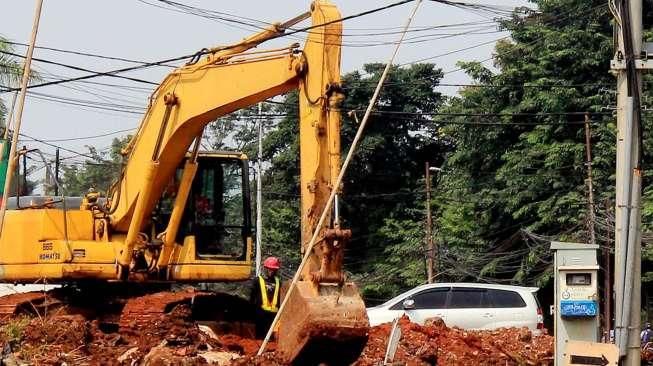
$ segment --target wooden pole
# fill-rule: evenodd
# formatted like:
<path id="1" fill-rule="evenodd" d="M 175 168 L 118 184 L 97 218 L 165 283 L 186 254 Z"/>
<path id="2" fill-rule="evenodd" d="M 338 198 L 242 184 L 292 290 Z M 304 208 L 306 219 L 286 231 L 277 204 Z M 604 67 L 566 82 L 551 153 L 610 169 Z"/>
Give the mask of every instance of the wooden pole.
<path id="1" fill-rule="evenodd" d="M 587 174 L 588 196 L 588 224 L 590 239 L 590 244 L 596 244 L 595 223 L 595 208 L 593 191 L 592 170 L 591 140 L 590 119 L 589 114 L 585 113 L 585 136 L 586 158 Z"/>
<path id="2" fill-rule="evenodd" d="M 43 0 L 36 0 L 36 4 L 33 24 L 31 37 L 26 56 L 25 61 L 22 78 L 17 111 L 13 126 L 13 132 L 11 145 L 10 149 L 7 173 L 3 195 L 0 205 L 0 235 L 4 224 L 4 220 L 6 209 L 6 205 L 14 173 L 17 165 L 16 152 L 26 95 L 26 93 L 31 71 L 31 64 L 40 18 Z"/>

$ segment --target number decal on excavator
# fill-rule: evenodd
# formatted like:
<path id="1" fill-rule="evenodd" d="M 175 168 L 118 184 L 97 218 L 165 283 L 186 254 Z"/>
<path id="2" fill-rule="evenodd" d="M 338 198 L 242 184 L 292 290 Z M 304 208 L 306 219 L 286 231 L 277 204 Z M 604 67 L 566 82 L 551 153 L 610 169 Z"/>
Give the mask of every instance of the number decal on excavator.
<path id="1" fill-rule="evenodd" d="M 60 253 L 56 252 L 51 252 L 53 253 L 41 253 L 39 256 L 39 261 L 46 261 L 55 260 L 59 260 L 62 258 L 61 257 Z"/>

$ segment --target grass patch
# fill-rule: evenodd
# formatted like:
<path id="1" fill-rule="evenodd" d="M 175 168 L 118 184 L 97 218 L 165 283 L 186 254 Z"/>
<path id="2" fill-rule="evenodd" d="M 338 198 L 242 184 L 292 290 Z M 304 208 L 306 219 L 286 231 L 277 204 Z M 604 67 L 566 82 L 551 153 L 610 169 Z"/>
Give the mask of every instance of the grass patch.
<path id="1" fill-rule="evenodd" d="M 27 326 L 30 322 L 30 319 L 27 317 L 20 317 L 13 319 L 9 320 L 5 325 L 0 326 L 0 343 L 6 344 L 7 343 L 11 343 L 20 342 L 23 336 L 24 331 Z"/>

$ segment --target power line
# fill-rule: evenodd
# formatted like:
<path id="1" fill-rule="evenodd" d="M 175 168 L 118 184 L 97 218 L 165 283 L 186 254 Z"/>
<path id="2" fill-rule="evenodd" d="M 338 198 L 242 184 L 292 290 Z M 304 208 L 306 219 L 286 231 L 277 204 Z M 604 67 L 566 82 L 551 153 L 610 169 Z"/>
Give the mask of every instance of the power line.
<path id="1" fill-rule="evenodd" d="M 197 58 L 212 52 L 209 50 L 202 50 L 193 54 L 175 57 L 158 61 L 146 63 L 130 67 L 103 72 L 97 72 L 92 74 L 61 80 L 54 81 L 28 86 L 29 89 L 83 80 L 104 76 L 110 76 L 130 71 L 138 70 L 155 66 L 159 66 L 173 62 L 193 58 Z M 416 0 L 403 0 L 398 2 L 381 7 L 369 10 L 320 24 L 313 25 L 273 36 L 268 39 L 269 40 L 285 37 L 301 32 L 305 32 L 309 30 L 325 26 L 330 24 L 337 23 L 371 14 L 398 6 L 411 2 Z M 221 47 L 218 50 L 225 50 L 242 46 L 242 43 Z M 1 92 L 7 92 L 16 91 L 18 88 L 6 88 Z"/>
<path id="2" fill-rule="evenodd" d="M 37 58 L 33 58 L 33 60 L 47 64 L 63 67 L 79 71 L 87 72 L 95 74 L 99 74 L 99 72 L 76 66 L 61 63 L 42 59 Z M 136 82 L 144 83 L 152 85 L 159 85 L 153 82 L 141 79 L 108 73 L 106 76 L 124 79 Z M 25 58 L 25 56 L 11 52 L 0 50 L 0 53 L 12 56 L 14 57 Z"/>
<path id="3" fill-rule="evenodd" d="M 176 57 L 159 61 L 153 62 L 131 67 L 124 68 L 103 72 L 99 72 L 87 75 L 65 79 L 42 83 L 28 86 L 29 89 L 54 85 L 71 82 L 79 81 L 104 76 L 110 76 L 130 71 L 138 70 L 160 65 L 176 61 L 184 60 L 199 54 L 203 54 L 202 51 L 195 54 Z M 7 92 L 16 91 L 16 88 L 6 88 L 1 92 Z M 154 83 L 153 83 L 155 85 L 159 85 Z"/>
<path id="4" fill-rule="evenodd" d="M 404 66 L 414 64 L 433 59 L 468 50 L 492 43 L 495 43 L 502 40 L 506 39 L 510 39 L 510 36 L 500 38 L 485 42 L 480 43 L 470 46 L 433 56 L 422 58 L 401 64 L 398 66 Z M 560 15 L 556 16 L 553 21 L 548 24 L 550 26 L 567 19 L 571 17 L 573 11 L 569 11 L 566 16 L 561 18 Z M 586 12 L 593 11 L 606 6 L 605 4 L 602 4 L 589 9 L 585 9 L 581 14 Z M 524 45 L 530 45 L 534 44 L 538 42 L 546 36 L 541 36 L 530 42 Z M 491 60 L 495 58 L 499 55 L 499 51 L 497 54 L 478 62 L 483 62 Z M 445 74 L 456 72 L 462 70 L 462 68 L 459 68 L 445 72 Z M 581 5 L 574 10 L 583 10 Z"/>
<path id="5" fill-rule="evenodd" d="M 85 140 L 99 138 L 109 136 L 126 132 L 130 132 L 136 130 L 136 128 L 131 128 L 127 129 L 123 129 L 95 135 L 80 137 L 69 138 L 55 139 L 48 139 L 28 140 L 25 141 L 51 142 L 49 143 L 56 142 L 63 142 L 70 141 Z"/>
<path id="6" fill-rule="evenodd" d="M 123 109 L 116 107 L 104 106 L 93 104 L 88 103 L 78 102 L 61 97 L 56 97 L 41 93 L 28 92 L 28 96 L 31 98 L 73 106 L 77 106 L 108 111 L 111 111 L 129 114 L 137 115 L 141 116 L 144 112 L 138 112 L 138 111 Z"/>
<path id="7" fill-rule="evenodd" d="M 147 64 L 147 61 L 141 61 L 119 57 L 109 56 L 81 51 L 67 50 L 58 48 L 42 46 L 35 46 L 36 49 L 39 49 L 63 53 L 91 57 L 102 59 L 119 61 L 124 62 L 138 64 Z M 27 47 L 28 45 L 20 42 L 6 41 L 4 43 L 21 46 Z M 161 66 L 173 68 L 176 67 L 173 65 L 159 65 Z"/>
<path id="8" fill-rule="evenodd" d="M 75 154 L 78 156 L 82 156 L 93 160 L 97 160 L 105 162 L 109 162 L 102 159 L 98 159 L 98 157 L 96 156 L 92 156 L 85 153 L 81 153 L 77 151 L 70 149 L 48 142 L 44 140 L 33 137 L 24 133 L 19 133 L 20 137 L 25 137 L 30 139 L 33 141 L 52 147 Z"/>

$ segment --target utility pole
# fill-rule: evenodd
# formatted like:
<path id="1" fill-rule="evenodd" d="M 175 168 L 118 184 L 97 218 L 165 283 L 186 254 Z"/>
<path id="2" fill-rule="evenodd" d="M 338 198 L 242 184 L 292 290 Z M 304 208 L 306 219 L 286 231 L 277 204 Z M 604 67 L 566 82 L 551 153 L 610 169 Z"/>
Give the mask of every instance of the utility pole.
<path id="1" fill-rule="evenodd" d="M 23 189 L 24 191 L 26 195 L 27 193 L 27 147 L 23 145 L 22 152 L 23 173 L 22 180 Z"/>
<path id="2" fill-rule="evenodd" d="M 604 287 L 605 291 L 604 312 L 604 316 L 607 318 L 606 323 L 607 327 L 605 328 L 606 336 L 606 344 L 610 339 L 610 334 L 612 327 L 612 304 L 614 295 L 613 288 L 613 276 L 611 259 L 612 255 L 611 249 L 613 244 L 612 232 L 608 232 L 608 246 L 604 248 Z M 610 204 L 608 204 L 605 211 L 610 212 L 609 208 Z"/>
<path id="3" fill-rule="evenodd" d="M 262 257 L 261 253 L 262 247 L 262 136 L 263 126 L 262 107 L 262 103 L 258 103 L 258 113 L 259 117 L 258 130 L 258 155 L 256 173 L 257 171 L 257 197 L 256 199 L 257 203 L 256 216 L 257 214 L 256 227 L 257 232 L 256 237 L 256 276 L 258 277 L 261 273 L 261 263 Z"/>
<path id="4" fill-rule="evenodd" d="M 57 196 L 59 195 L 59 183 L 58 185 L 59 180 L 60 160 L 60 150 L 61 149 L 57 148 L 55 154 L 55 175 L 54 179 L 55 179 L 54 191 L 54 195 Z"/>
<path id="5" fill-rule="evenodd" d="M 0 234 L 3 228 L 7 200 L 9 193 L 13 176 L 17 165 L 16 152 L 26 95 L 26 91 L 31 71 L 31 64 L 40 18 L 43 0 L 36 0 L 36 4 L 32 32 L 29 45 L 27 50 L 21 83 L 17 113 L 13 125 L 13 130 L 12 141 L 9 153 L 9 159 L 4 191 L 0 208 Z"/>
<path id="6" fill-rule="evenodd" d="M 425 230 L 427 249 L 427 283 L 433 283 L 434 263 L 434 256 L 435 256 L 431 230 L 432 224 L 431 210 L 430 203 L 431 198 L 430 196 L 431 186 L 430 169 L 429 162 L 425 162 L 425 173 L 426 195 L 426 226 Z"/>
<path id="7" fill-rule="evenodd" d="M 595 225 L 595 208 L 593 191 L 592 170 L 591 140 L 590 119 L 589 114 L 585 113 L 585 144 L 586 150 L 587 182 L 588 194 L 588 224 L 590 239 L 590 244 L 596 244 Z"/>
<path id="8" fill-rule="evenodd" d="M 626 356 L 623 365 L 634 366 L 640 364 L 640 347 L 641 271 L 641 214 L 640 210 L 642 173 L 640 163 L 641 141 L 640 137 L 641 105 L 640 101 L 641 89 L 641 69 L 649 67 L 647 60 L 641 60 L 642 42 L 642 0 L 618 0 L 617 19 L 616 23 L 617 31 L 618 48 L 611 66 L 617 77 L 617 156 L 616 179 L 615 236 L 615 338 L 621 356 Z"/>
<path id="9" fill-rule="evenodd" d="M 591 145 L 591 135 L 590 118 L 589 113 L 585 113 L 585 139 L 586 155 L 587 177 L 586 181 L 588 190 L 588 228 L 590 239 L 590 244 L 596 244 L 596 234 L 595 230 L 596 216 L 593 188 L 592 162 Z M 603 292 L 603 332 L 606 336 L 606 342 L 608 342 L 611 326 L 611 306 L 612 290 L 610 285 L 611 281 L 610 266 L 610 250 L 605 247 L 602 251 L 604 273 Z"/>
<path id="10" fill-rule="evenodd" d="M 426 226 L 425 231 L 427 250 L 427 283 L 433 283 L 438 269 L 436 265 L 439 254 L 439 247 L 433 242 L 432 227 L 431 198 L 431 172 L 441 172 L 441 168 L 435 167 L 430 167 L 429 161 L 425 163 L 426 205 Z"/>

